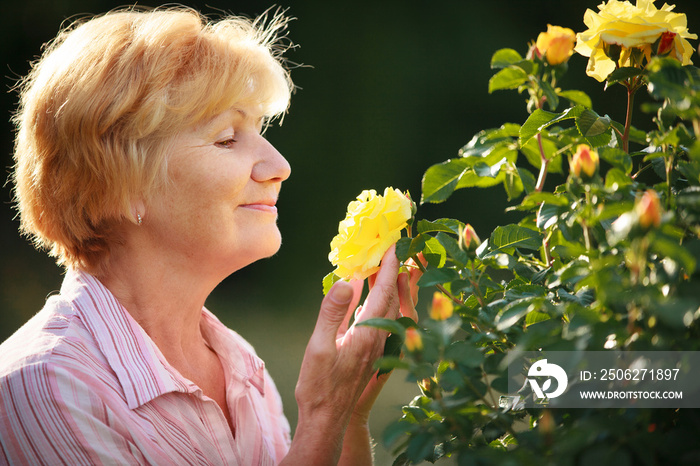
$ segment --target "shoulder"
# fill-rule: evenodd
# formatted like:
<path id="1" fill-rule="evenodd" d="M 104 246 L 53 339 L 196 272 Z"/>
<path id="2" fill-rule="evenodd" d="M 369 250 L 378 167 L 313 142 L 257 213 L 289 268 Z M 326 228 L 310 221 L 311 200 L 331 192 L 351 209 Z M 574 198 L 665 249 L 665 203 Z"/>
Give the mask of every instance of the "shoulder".
<path id="1" fill-rule="evenodd" d="M 110 391 L 119 391 L 114 374 L 92 335 L 73 308 L 70 302 L 58 296 L 50 297 L 44 308 L 9 338 L 0 345 L 0 392 L 2 400 L 0 404 L 0 417 L 10 409 L 6 400 L 14 400 L 15 408 L 56 404 L 58 398 L 64 404 L 66 396 L 81 396 L 86 399 L 91 399 L 90 393 Z M 22 410 L 18 415 L 30 414 Z"/>
<path id="2" fill-rule="evenodd" d="M 43 309 L 29 320 L 11 336 L 0 345 L 0 377 L 4 377 L 23 367 L 41 363 L 52 358 L 55 349 L 68 339 L 72 332 L 80 333 L 80 323 L 77 319 L 69 302 L 63 299 L 58 295 L 48 299 Z"/>

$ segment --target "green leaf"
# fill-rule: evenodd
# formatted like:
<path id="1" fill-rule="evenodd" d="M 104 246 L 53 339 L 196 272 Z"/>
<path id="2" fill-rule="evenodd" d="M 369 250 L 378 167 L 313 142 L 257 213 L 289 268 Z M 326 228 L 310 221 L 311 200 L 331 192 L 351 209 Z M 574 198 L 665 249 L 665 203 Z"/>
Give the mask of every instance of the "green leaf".
<path id="1" fill-rule="evenodd" d="M 497 227 L 491 235 L 489 241 L 491 250 L 507 250 L 515 248 L 519 248 L 536 250 L 540 248 L 542 244 L 542 238 L 540 233 L 531 229 L 512 224 L 502 227 Z"/>
<path id="2" fill-rule="evenodd" d="M 542 230 L 549 228 L 555 224 L 558 220 L 560 215 L 568 211 L 566 208 L 561 206 L 542 203 L 538 211 L 536 221 L 537 227 Z"/>
<path id="3" fill-rule="evenodd" d="M 474 187 L 485 188 L 497 185 L 501 183 L 505 177 L 505 170 L 499 170 L 498 174 L 493 177 L 489 176 L 480 176 L 471 168 L 466 170 L 454 189 L 460 189 Z M 502 168 L 505 165 L 501 165 Z"/>
<path id="4" fill-rule="evenodd" d="M 662 236 L 656 236 L 650 246 L 651 250 L 663 256 L 671 259 L 682 265 L 686 270 L 688 275 L 690 275 L 694 272 L 696 265 L 696 260 L 692 253 L 687 250 L 686 248 L 670 239 Z"/>
<path id="5" fill-rule="evenodd" d="M 547 192 L 534 192 L 527 195 L 520 205 L 524 209 L 529 209 L 538 206 L 544 202 L 548 204 L 559 206 L 569 206 L 570 202 L 566 197 Z"/>
<path id="6" fill-rule="evenodd" d="M 633 167 L 631 157 L 623 150 L 619 148 L 606 147 L 602 147 L 597 151 L 601 159 L 605 160 L 613 166 L 621 170 L 626 174 L 630 174 Z"/>
<path id="7" fill-rule="evenodd" d="M 546 321 L 551 319 L 551 317 L 548 313 L 535 310 L 533 310 L 526 315 L 525 321 L 525 325 L 528 326 L 541 322 Z"/>
<path id="8" fill-rule="evenodd" d="M 576 124 L 582 136 L 589 138 L 601 135 L 610 129 L 611 124 L 611 120 L 607 115 L 602 117 L 592 110 L 586 108 L 576 119 Z"/>
<path id="9" fill-rule="evenodd" d="M 391 372 L 395 369 L 403 369 L 405 370 L 410 369 L 410 363 L 403 361 L 399 356 L 383 356 L 374 363 L 374 368 L 378 369 L 377 376 L 380 376 Z M 401 342 L 399 348 L 399 352 L 400 352 L 402 341 L 401 337 L 393 334 L 387 338 L 387 344 L 390 339 Z"/>
<path id="10" fill-rule="evenodd" d="M 431 455 L 433 454 L 435 442 L 437 440 L 432 432 L 427 432 L 423 431 L 411 437 L 405 452 L 407 457 L 412 463 L 416 464 L 420 463 Z"/>
<path id="11" fill-rule="evenodd" d="M 425 243 L 425 247 L 423 251 L 424 256 L 430 265 L 438 268 L 444 266 L 446 259 L 446 253 L 445 249 L 435 237 L 429 237 Z"/>
<path id="12" fill-rule="evenodd" d="M 546 290 L 543 286 L 539 285 L 529 284 L 520 284 L 509 288 L 506 292 L 504 298 L 510 301 L 514 301 L 526 298 L 538 297 L 542 297 L 546 295 Z"/>
<path id="13" fill-rule="evenodd" d="M 517 170 L 519 175 L 525 191 L 528 195 L 534 191 L 536 186 L 536 179 L 534 175 L 528 170 L 524 168 L 517 168 Z"/>
<path id="14" fill-rule="evenodd" d="M 426 235 L 419 234 L 414 238 L 400 238 L 396 245 L 396 256 L 400 262 L 404 262 L 415 255 L 423 251 L 424 247 L 425 247 Z"/>
<path id="15" fill-rule="evenodd" d="M 465 366 L 476 368 L 484 361 L 484 354 L 479 349 L 463 340 L 462 340 L 451 343 L 445 350 L 445 359 L 453 361 Z"/>
<path id="16" fill-rule="evenodd" d="M 585 110 L 583 106 L 576 106 L 568 109 L 561 113 L 553 113 L 538 109 L 535 110 L 521 127 L 520 132 L 520 147 L 524 146 L 530 139 L 551 125 L 558 122 L 568 119 L 575 118 Z"/>
<path id="17" fill-rule="evenodd" d="M 508 66 L 519 62 L 523 60 L 522 56 L 515 50 L 510 48 L 506 48 L 496 51 L 493 55 L 491 61 L 491 69 L 498 69 L 508 67 Z"/>
<path id="18" fill-rule="evenodd" d="M 635 67 L 621 67 L 612 72 L 607 78 L 608 85 L 612 84 L 632 78 L 640 75 L 643 73 L 642 69 Z"/>
<path id="19" fill-rule="evenodd" d="M 422 287 L 426 287 L 449 282 L 459 279 L 459 273 L 455 269 L 447 268 L 437 268 L 433 269 L 428 269 L 421 277 L 418 282 L 418 286 Z"/>
<path id="20" fill-rule="evenodd" d="M 402 338 L 405 333 L 405 326 L 400 322 L 396 320 L 383 318 L 371 318 L 357 323 L 354 325 L 361 326 L 365 326 L 379 329 L 384 330 L 390 333 L 400 335 Z"/>
<path id="21" fill-rule="evenodd" d="M 439 232 L 443 232 L 455 234 L 459 234 L 460 230 L 460 226 L 464 227 L 463 223 L 453 219 L 439 219 L 434 221 L 420 220 L 417 223 L 417 231 L 420 233 Z"/>
<path id="22" fill-rule="evenodd" d="M 692 90 L 690 85 L 692 80 L 686 68 L 681 67 L 681 63 L 674 59 L 667 58 L 665 59 L 655 59 L 649 64 L 648 85 L 648 90 L 651 96 L 659 100 L 667 98 L 674 102 L 681 102 L 689 97 Z"/>
<path id="23" fill-rule="evenodd" d="M 601 117 L 592 110 L 586 108 L 576 119 L 576 126 L 580 133 L 592 147 L 600 147 L 608 144 L 612 136 L 611 129 L 612 120 L 606 115 Z"/>
<path id="24" fill-rule="evenodd" d="M 621 188 L 632 183 L 630 176 L 623 171 L 617 168 L 612 168 L 606 173 L 605 184 L 605 188 L 616 190 Z"/>
<path id="25" fill-rule="evenodd" d="M 338 281 L 342 279 L 336 275 L 332 272 L 331 272 L 324 277 L 322 283 L 324 296 L 329 292 L 333 284 Z"/>
<path id="26" fill-rule="evenodd" d="M 498 128 L 483 130 L 478 133 L 464 146 L 459 151 L 460 157 L 467 157 L 474 156 L 483 157 L 491 153 L 494 149 L 494 147 L 512 143 L 519 134 L 520 126 L 513 123 L 507 123 Z"/>
<path id="27" fill-rule="evenodd" d="M 524 187 L 518 171 L 515 167 L 511 166 L 506 170 L 505 175 L 503 182 L 506 193 L 509 201 L 521 195 L 524 189 Z"/>
<path id="28" fill-rule="evenodd" d="M 510 303 L 504 307 L 495 320 L 497 330 L 502 331 L 507 330 L 514 325 L 524 316 L 530 311 L 531 305 L 531 301 L 520 301 L 518 302 Z"/>
<path id="29" fill-rule="evenodd" d="M 557 94 L 554 89 L 548 81 L 542 80 L 538 80 L 538 83 L 545 96 L 547 105 L 551 111 L 555 111 L 559 104 L 559 99 Z"/>
<path id="30" fill-rule="evenodd" d="M 422 190 L 421 205 L 427 202 L 436 203 L 443 202 L 453 193 L 456 188 L 458 183 L 470 166 L 469 160 L 462 158 L 447 161 L 442 163 L 431 166 L 425 173 L 422 182 Z"/>
<path id="31" fill-rule="evenodd" d="M 464 250 L 460 248 L 457 241 L 453 237 L 446 234 L 440 231 L 436 237 L 445 250 L 448 256 L 452 259 L 456 261 L 460 264 L 466 264 L 468 261 L 468 255 Z"/>
<path id="32" fill-rule="evenodd" d="M 592 108 L 592 102 L 589 96 L 585 93 L 581 91 L 575 90 L 559 91 L 558 94 L 559 96 L 567 99 L 574 104 L 582 106 L 586 108 Z"/>
<path id="33" fill-rule="evenodd" d="M 511 66 L 501 70 L 489 79 L 488 93 L 491 93 L 496 90 L 511 89 L 516 89 L 527 81 L 528 77 L 527 73 L 522 68 Z"/>
<path id="34" fill-rule="evenodd" d="M 570 302 L 575 302 L 585 307 L 590 306 L 595 300 L 595 293 L 592 289 L 585 287 L 580 290 L 574 294 L 570 293 L 562 288 L 558 289 L 557 292 L 558 297 L 563 301 Z"/>
<path id="35" fill-rule="evenodd" d="M 549 161 L 548 168 L 548 172 L 553 173 L 562 173 L 562 160 L 563 158 L 559 152 L 559 148 L 556 143 L 549 138 L 550 137 L 541 137 L 542 148 L 545 156 Z M 527 158 L 531 165 L 539 170 L 541 166 L 541 158 L 540 145 L 537 139 L 533 138 L 524 145 L 522 146 L 521 150 Z"/>

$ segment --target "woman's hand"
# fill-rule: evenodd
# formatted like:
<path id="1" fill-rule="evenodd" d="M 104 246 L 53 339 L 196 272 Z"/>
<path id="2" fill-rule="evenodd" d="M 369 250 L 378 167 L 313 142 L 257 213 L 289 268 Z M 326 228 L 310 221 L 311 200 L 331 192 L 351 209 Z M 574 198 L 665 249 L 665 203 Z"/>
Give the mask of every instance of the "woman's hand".
<path id="1" fill-rule="evenodd" d="M 382 355 L 387 332 L 374 328 L 347 324 L 353 309 L 354 286 L 346 282 L 337 282 L 323 300 L 317 323 L 306 350 L 295 393 L 299 409 L 299 419 L 293 442 L 285 461 L 289 464 L 336 464 L 340 457 L 344 433 L 357 404 L 375 371 L 373 364 Z M 357 321 L 373 318 L 398 318 L 401 301 L 397 277 L 399 266 L 393 247 L 387 250 L 366 301 L 357 317 Z"/>
<path id="2" fill-rule="evenodd" d="M 417 322 L 418 316 L 415 306 L 418 300 L 418 288 L 417 283 L 422 274 L 421 270 L 414 263 L 412 258 L 405 263 L 410 271 L 399 274 L 397 283 L 400 306 L 400 316 L 407 317 Z M 367 423 L 370 411 L 381 390 L 392 374 L 388 373 L 380 376 L 373 376 L 367 386 L 355 407 L 351 423 L 356 424 Z M 361 297 L 363 285 L 363 281 L 353 281 L 354 294 L 350 309 L 355 309 Z M 357 321 L 365 320 L 364 313 L 364 306 L 360 306 L 355 312 Z M 368 278 L 370 290 L 372 289 L 376 280 L 376 274 Z M 347 328 L 350 314 L 343 324 Z M 425 263 L 421 253 L 420 260 Z M 340 330 L 343 331 L 343 325 Z"/>
<path id="3" fill-rule="evenodd" d="M 371 459 L 367 421 L 370 410 L 388 376 L 375 377 L 374 363 L 383 353 L 387 332 L 378 329 L 348 324 L 361 295 L 362 285 L 337 282 L 323 300 L 316 326 L 306 350 L 296 390 L 296 397 L 299 408 L 299 419 L 291 449 L 285 460 L 292 464 L 336 464 L 340 457 L 345 432 L 348 424 L 353 423 L 344 450 L 357 460 L 349 463 L 367 464 L 366 459 Z M 374 318 L 396 319 L 400 314 L 417 320 L 414 303 L 417 296 L 416 282 L 420 276 L 419 272 L 398 275 L 399 264 L 393 247 L 385 253 L 380 271 L 370 279 L 370 290 L 364 304 L 356 312 L 356 322 Z"/>

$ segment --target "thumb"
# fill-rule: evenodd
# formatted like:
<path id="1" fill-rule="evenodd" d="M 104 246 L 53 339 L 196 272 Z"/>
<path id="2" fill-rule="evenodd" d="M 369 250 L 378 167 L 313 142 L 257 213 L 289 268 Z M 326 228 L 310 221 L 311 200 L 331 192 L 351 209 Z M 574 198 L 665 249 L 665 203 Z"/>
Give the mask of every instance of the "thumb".
<path id="1" fill-rule="evenodd" d="M 312 338 L 315 342 L 327 345 L 332 344 L 335 348 L 335 341 L 340 326 L 348 313 L 349 305 L 352 299 L 354 292 L 353 287 L 350 283 L 343 281 L 338 281 L 332 287 L 322 302 L 318 318 Z"/>

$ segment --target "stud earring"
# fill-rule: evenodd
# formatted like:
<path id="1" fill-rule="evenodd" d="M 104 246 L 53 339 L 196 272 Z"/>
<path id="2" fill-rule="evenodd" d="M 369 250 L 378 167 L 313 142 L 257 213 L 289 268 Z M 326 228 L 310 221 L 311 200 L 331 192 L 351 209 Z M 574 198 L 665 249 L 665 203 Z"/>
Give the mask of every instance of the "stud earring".
<path id="1" fill-rule="evenodd" d="M 142 224 L 142 219 L 141 215 L 137 213 L 137 223 L 140 227 Z"/>

